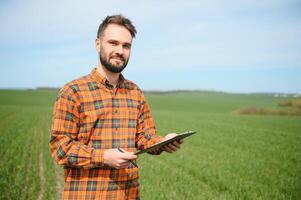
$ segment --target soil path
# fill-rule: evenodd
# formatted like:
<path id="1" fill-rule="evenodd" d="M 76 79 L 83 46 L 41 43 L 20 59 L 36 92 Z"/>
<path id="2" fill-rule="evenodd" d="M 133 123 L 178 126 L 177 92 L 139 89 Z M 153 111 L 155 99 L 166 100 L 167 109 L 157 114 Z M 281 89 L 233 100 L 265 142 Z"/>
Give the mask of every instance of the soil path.
<path id="1" fill-rule="evenodd" d="M 38 196 L 38 198 L 36 199 L 41 200 L 43 199 L 44 189 L 45 184 L 44 169 L 43 153 L 41 152 L 39 155 L 39 167 L 40 171 L 39 169 L 40 185 L 40 190 Z"/>
<path id="2" fill-rule="evenodd" d="M 55 166 L 56 183 L 56 192 L 57 190 L 58 199 L 61 199 L 64 188 L 63 185 L 63 176 L 61 167 L 56 164 L 54 164 Z"/>

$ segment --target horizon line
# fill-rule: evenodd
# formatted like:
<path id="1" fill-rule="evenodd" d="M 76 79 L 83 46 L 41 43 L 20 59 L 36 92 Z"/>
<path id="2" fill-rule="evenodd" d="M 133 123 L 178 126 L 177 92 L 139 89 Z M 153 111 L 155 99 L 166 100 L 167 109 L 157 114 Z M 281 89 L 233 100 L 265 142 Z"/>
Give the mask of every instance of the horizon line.
<path id="1" fill-rule="evenodd" d="M 150 93 L 171 93 L 190 92 L 205 92 L 220 93 L 239 94 L 267 94 L 274 95 L 278 94 L 293 95 L 301 95 L 301 92 L 275 92 L 270 91 L 260 92 L 256 91 L 252 92 L 236 92 L 223 90 L 207 89 L 163 89 L 142 89 L 143 92 Z M 5 88 L 0 87 L 0 90 L 43 90 L 58 90 L 62 87 L 31 87 L 33 88 L 28 87 L 24 88 L 20 87 L 14 87 L 8 88 L 10 87 Z"/>

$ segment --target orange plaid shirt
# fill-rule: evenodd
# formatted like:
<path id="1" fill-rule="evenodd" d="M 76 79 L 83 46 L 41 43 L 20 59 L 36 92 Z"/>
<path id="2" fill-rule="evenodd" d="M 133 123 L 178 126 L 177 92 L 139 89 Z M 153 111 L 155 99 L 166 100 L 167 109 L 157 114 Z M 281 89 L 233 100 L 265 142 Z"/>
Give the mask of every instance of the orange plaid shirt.
<path id="1" fill-rule="evenodd" d="M 102 76 L 95 67 L 90 74 L 73 81 L 65 85 L 60 91 L 54 107 L 53 119 L 50 144 L 51 155 L 58 164 L 64 165 L 65 185 L 63 199 L 115 199 L 119 200 L 126 199 L 139 199 L 138 168 L 131 164 L 126 169 L 114 169 L 104 164 L 104 150 L 114 148 L 120 147 L 128 151 L 134 152 L 138 149 L 144 149 L 162 140 L 162 137 L 156 135 L 153 119 L 147 102 L 141 90 L 132 82 L 127 80 L 121 75 L 116 89 Z M 162 151 L 156 151 L 151 154 L 160 154 Z"/>

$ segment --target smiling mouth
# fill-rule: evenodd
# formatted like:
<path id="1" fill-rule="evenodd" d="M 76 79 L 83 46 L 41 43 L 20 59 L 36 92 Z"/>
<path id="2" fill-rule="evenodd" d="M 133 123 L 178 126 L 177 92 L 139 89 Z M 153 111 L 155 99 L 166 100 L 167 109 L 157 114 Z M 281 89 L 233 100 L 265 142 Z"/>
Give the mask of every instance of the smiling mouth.
<path id="1" fill-rule="evenodd" d="M 119 57 L 114 57 L 110 59 L 120 62 L 124 62 L 124 59 Z"/>
<path id="2" fill-rule="evenodd" d="M 123 59 L 117 58 L 112 58 L 112 59 L 120 61 L 123 61 Z"/>

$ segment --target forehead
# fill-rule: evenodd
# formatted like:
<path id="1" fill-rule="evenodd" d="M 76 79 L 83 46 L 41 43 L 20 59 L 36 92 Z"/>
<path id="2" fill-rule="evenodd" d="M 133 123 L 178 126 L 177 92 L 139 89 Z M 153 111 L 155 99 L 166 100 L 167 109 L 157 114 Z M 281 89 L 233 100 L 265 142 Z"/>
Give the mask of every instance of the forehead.
<path id="1" fill-rule="evenodd" d="M 131 43 L 132 41 L 132 37 L 130 33 L 125 27 L 115 24 L 109 24 L 106 28 L 103 33 L 103 38 L 105 41 L 108 40 L 115 40 L 120 42 L 124 42 Z"/>

